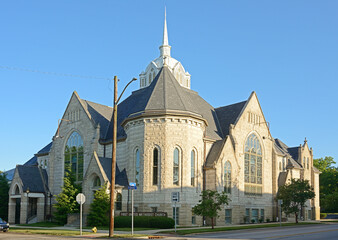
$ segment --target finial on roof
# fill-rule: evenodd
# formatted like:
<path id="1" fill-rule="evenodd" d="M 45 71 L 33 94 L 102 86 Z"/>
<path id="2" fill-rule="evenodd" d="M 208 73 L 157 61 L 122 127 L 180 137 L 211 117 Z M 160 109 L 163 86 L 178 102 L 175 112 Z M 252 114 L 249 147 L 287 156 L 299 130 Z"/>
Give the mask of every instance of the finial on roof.
<path id="1" fill-rule="evenodd" d="M 305 143 L 307 143 L 307 140 L 305 136 L 304 144 Z"/>
<path id="2" fill-rule="evenodd" d="M 170 56 L 170 52 L 171 46 L 169 46 L 168 39 L 167 23 L 166 20 L 166 7 L 165 9 L 165 14 L 164 23 L 163 38 L 162 45 L 160 47 L 160 52 L 161 56 Z"/>

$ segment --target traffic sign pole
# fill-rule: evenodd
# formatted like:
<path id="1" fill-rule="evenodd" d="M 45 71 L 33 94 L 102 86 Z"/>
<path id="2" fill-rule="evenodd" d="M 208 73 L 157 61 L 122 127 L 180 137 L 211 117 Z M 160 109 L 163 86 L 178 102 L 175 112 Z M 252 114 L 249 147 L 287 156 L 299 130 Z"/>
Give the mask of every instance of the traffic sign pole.
<path id="1" fill-rule="evenodd" d="M 80 204 L 80 234 L 82 237 L 82 206 L 85 201 L 85 195 L 83 193 L 79 193 L 76 197 L 76 201 Z"/>

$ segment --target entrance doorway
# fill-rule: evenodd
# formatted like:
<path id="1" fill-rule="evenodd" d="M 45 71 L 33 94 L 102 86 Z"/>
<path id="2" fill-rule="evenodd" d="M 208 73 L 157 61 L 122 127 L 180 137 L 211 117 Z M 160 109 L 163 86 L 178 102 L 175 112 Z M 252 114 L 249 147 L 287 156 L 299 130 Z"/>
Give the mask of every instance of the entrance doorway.
<path id="1" fill-rule="evenodd" d="M 20 219 L 21 203 L 21 198 L 16 198 L 16 202 L 15 213 L 15 224 L 20 224 Z"/>

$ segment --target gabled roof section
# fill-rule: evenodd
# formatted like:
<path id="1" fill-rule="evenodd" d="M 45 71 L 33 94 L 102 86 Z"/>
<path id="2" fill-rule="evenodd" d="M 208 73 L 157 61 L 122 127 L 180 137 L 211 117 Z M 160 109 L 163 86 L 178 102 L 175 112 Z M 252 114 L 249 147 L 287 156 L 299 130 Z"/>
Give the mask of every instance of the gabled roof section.
<path id="1" fill-rule="evenodd" d="M 127 176 L 126 171 L 124 168 L 123 171 L 120 171 L 117 164 L 116 163 L 115 174 L 115 184 L 118 185 L 128 187 L 129 184 Z M 111 173 L 112 159 L 110 158 L 98 157 L 100 163 L 105 172 L 106 175 L 110 182 L 111 182 Z"/>
<path id="2" fill-rule="evenodd" d="M 299 147 L 291 147 L 293 148 L 288 148 L 288 152 L 292 157 L 294 160 L 298 161 L 299 157 Z"/>
<path id="3" fill-rule="evenodd" d="M 237 103 L 226 106 L 220 107 L 215 109 L 218 119 L 223 135 L 224 136 L 229 135 L 229 130 L 230 124 L 235 124 L 235 123 L 243 109 L 247 102 L 248 101 L 244 101 Z"/>
<path id="4" fill-rule="evenodd" d="M 37 160 L 37 156 L 35 156 L 33 157 L 25 163 L 22 165 L 27 166 L 37 166 L 38 165 Z"/>
<path id="5" fill-rule="evenodd" d="M 86 111 L 90 116 L 90 117 L 94 122 L 96 125 L 100 125 L 100 137 L 104 139 L 108 126 L 109 128 L 110 119 L 112 118 L 113 108 L 108 106 L 103 105 L 89 101 L 81 99 L 82 104 Z"/>
<path id="6" fill-rule="evenodd" d="M 217 117 L 214 108 L 198 95 L 198 93 L 189 89 L 183 87 L 182 88 L 166 65 L 160 71 L 153 81 L 148 87 L 135 91 L 131 95 L 118 105 L 118 117 L 117 115 L 118 128 L 117 132 L 118 138 L 127 137 L 121 125 L 126 119 L 139 116 L 145 114 L 171 114 L 175 113 L 189 116 L 193 116 L 205 120 L 207 126 L 206 133 L 206 137 L 216 140 L 222 139 L 222 133 L 217 122 Z M 110 141 L 112 138 L 112 133 L 113 125 L 111 120 L 111 122 L 106 135 L 105 141 Z"/>
<path id="7" fill-rule="evenodd" d="M 29 192 L 40 193 L 45 193 L 48 188 L 48 178 L 47 173 L 45 169 L 42 169 L 36 166 L 31 166 L 17 165 L 17 168 L 19 176 L 23 184 L 23 190 L 24 192 L 28 190 L 29 188 Z"/>

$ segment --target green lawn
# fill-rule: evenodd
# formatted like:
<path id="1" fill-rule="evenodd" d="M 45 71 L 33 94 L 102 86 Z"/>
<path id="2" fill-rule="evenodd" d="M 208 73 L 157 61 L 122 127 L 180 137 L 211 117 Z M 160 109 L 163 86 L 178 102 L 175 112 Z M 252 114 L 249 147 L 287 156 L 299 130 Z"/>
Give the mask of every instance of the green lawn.
<path id="1" fill-rule="evenodd" d="M 80 233 L 77 229 L 77 231 L 71 230 L 66 230 L 48 229 L 43 229 L 17 228 L 10 228 L 10 232 L 20 233 L 29 234 L 37 234 L 50 235 L 65 236 L 69 236 L 80 235 Z M 84 234 L 93 234 L 88 232 L 87 232 Z"/>
<path id="2" fill-rule="evenodd" d="M 265 228 L 274 227 L 278 227 L 281 225 L 276 223 L 277 224 L 268 224 L 256 225 L 254 224 L 250 225 L 250 224 L 242 226 L 238 226 L 230 227 L 232 226 L 227 227 L 213 228 L 215 229 L 207 228 L 194 229 L 178 230 L 176 232 L 176 234 L 183 235 L 198 233 L 215 232 L 225 231 L 240 230 L 246 229 Z M 282 223 L 282 226 L 290 226 L 316 224 L 320 224 L 322 223 L 302 222 L 297 224 L 295 223 Z M 175 234 L 175 232 L 173 231 L 162 231 L 159 233 L 168 233 Z"/>

